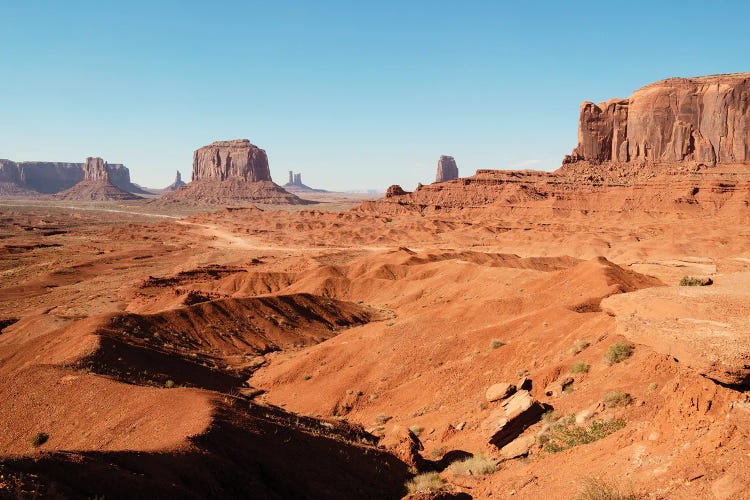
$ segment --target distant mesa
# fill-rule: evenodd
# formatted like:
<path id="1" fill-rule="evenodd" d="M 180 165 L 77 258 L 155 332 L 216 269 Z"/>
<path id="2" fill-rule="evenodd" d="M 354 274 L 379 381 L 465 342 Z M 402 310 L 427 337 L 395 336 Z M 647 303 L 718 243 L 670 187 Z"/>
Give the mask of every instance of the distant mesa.
<path id="1" fill-rule="evenodd" d="M 111 182 L 111 171 L 108 165 L 102 158 L 96 157 L 89 157 L 83 165 L 84 179 L 69 189 L 59 193 L 55 194 L 55 198 L 67 200 L 103 201 L 116 200 L 134 200 L 142 198 L 134 194 L 123 190 Z"/>
<path id="2" fill-rule="evenodd" d="M 728 164 L 750 162 L 750 107 L 747 102 L 750 91 L 750 72 L 689 78 L 670 78 L 642 87 L 625 99 L 613 99 L 597 104 L 586 102 L 581 104 L 578 132 L 578 145 L 564 160 L 565 165 L 582 161 L 594 163 L 613 162 L 627 163 L 690 162 L 713 166 L 717 164 Z"/>
<path id="3" fill-rule="evenodd" d="M 292 171 L 288 171 L 289 179 L 287 183 L 282 186 L 282 187 L 291 192 L 299 191 L 304 192 L 329 192 L 322 189 L 318 189 L 312 188 L 302 183 L 301 173 L 295 173 Z"/>
<path id="4" fill-rule="evenodd" d="M 0 160 L 0 196 L 38 196 L 42 194 L 56 194 L 71 188 L 83 180 L 85 176 L 84 169 L 86 163 L 48 162 L 31 161 L 27 162 L 17 162 L 9 160 Z M 131 182 L 129 170 L 123 164 L 106 164 L 109 174 L 110 182 L 123 191 L 138 194 L 147 194 L 147 192 Z"/>
<path id="5" fill-rule="evenodd" d="M 458 168 L 454 158 L 450 156 L 441 155 L 439 159 L 437 167 L 436 182 L 444 182 L 459 178 Z"/>
<path id="6" fill-rule="evenodd" d="M 175 181 L 164 189 L 165 192 L 169 192 L 178 190 L 182 187 L 187 185 L 183 180 L 182 182 L 181 173 L 177 169 L 176 174 Z"/>
<path id="7" fill-rule="evenodd" d="M 192 182 L 180 189 L 167 193 L 159 199 L 159 203 L 216 204 L 239 203 L 288 204 L 311 204 L 316 202 L 302 199 L 279 186 L 272 181 L 266 152 L 246 139 L 217 141 L 196 150 L 193 157 Z"/>

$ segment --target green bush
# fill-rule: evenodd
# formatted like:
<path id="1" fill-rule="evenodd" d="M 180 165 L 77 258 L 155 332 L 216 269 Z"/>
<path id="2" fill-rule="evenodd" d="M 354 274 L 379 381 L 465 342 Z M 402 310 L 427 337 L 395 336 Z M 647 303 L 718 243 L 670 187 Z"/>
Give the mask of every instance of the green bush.
<path id="1" fill-rule="evenodd" d="M 168 388 L 172 388 L 175 386 L 175 382 L 172 380 L 167 380 L 165 383 L 165 387 Z"/>
<path id="2" fill-rule="evenodd" d="M 624 406 L 629 405 L 632 401 L 632 397 L 627 393 L 620 391 L 613 391 L 606 394 L 603 398 L 603 402 L 611 406 Z"/>
<path id="3" fill-rule="evenodd" d="M 490 343 L 490 345 L 492 349 L 496 349 L 505 345 L 507 343 L 499 339 L 492 339 Z"/>
<path id="4" fill-rule="evenodd" d="M 444 489 L 446 483 L 437 472 L 430 472 L 418 475 L 406 483 L 409 493 L 430 492 L 438 492 Z"/>
<path id="5" fill-rule="evenodd" d="M 450 465 L 449 470 L 452 474 L 459 475 L 484 475 L 493 473 L 497 470 L 497 466 L 493 461 L 485 458 L 481 453 L 465 459 L 454 462 Z"/>
<path id="6" fill-rule="evenodd" d="M 46 433 L 44 432 L 40 432 L 36 434 L 31 438 L 31 445 L 34 447 L 38 447 L 42 445 L 48 441 L 49 437 L 50 436 Z"/>
<path id="7" fill-rule="evenodd" d="M 609 421 L 593 421 L 589 427 L 582 427 L 576 424 L 574 415 L 570 415 L 559 420 L 554 424 L 540 437 L 540 441 L 544 446 L 545 450 L 551 453 L 556 453 L 575 446 L 590 443 L 603 438 L 622 428 L 626 425 L 625 421 L 621 419 Z"/>
<path id="8" fill-rule="evenodd" d="M 684 276 L 679 283 L 680 286 L 703 286 L 705 283 L 703 279 L 693 277 L 689 276 Z"/>
<path id="9" fill-rule="evenodd" d="M 311 379 L 313 377 L 309 374 L 304 374 L 302 378 L 306 381 Z"/>
<path id="10" fill-rule="evenodd" d="M 586 364 L 585 362 L 579 361 L 574 363 L 571 367 L 570 372 L 574 374 L 583 373 L 588 373 L 589 371 L 590 365 Z"/>
<path id="11" fill-rule="evenodd" d="M 604 358 L 606 362 L 610 365 L 618 363 L 630 357 L 633 351 L 633 346 L 622 341 L 618 341 L 609 346 L 609 347 L 605 353 Z"/>

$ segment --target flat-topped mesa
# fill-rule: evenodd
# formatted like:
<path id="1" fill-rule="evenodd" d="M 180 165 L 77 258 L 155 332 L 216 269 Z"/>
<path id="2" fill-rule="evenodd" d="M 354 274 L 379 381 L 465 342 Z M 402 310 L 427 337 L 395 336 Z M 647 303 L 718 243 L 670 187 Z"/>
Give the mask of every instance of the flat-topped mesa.
<path id="1" fill-rule="evenodd" d="M 107 163 L 101 157 L 88 157 L 83 165 L 84 176 L 84 180 L 93 181 L 104 181 L 109 182 L 109 171 Z"/>
<path id="2" fill-rule="evenodd" d="M 565 158 L 564 163 L 573 163 L 581 160 L 597 163 L 608 162 L 692 162 L 713 165 L 720 163 L 729 164 L 750 162 L 750 72 L 689 78 L 671 78 L 648 85 L 637 90 L 628 99 L 614 99 L 598 104 L 584 102 L 581 106 L 579 122 L 578 146 Z"/>
<path id="3" fill-rule="evenodd" d="M 272 181 L 266 151 L 252 144 L 246 138 L 236 140 L 218 141 L 198 149 L 194 153 L 192 181 L 208 179 L 221 181 L 234 178 L 252 182 L 261 181 Z"/>
<path id="4" fill-rule="evenodd" d="M 438 161 L 436 178 L 436 182 L 443 182 L 455 179 L 459 177 L 458 167 L 453 157 L 442 155 Z"/>

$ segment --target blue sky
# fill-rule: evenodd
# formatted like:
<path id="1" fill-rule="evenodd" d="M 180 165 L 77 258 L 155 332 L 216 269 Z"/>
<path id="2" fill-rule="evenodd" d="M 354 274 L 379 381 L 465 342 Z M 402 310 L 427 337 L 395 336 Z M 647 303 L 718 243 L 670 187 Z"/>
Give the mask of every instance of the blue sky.
<path id="1" fill-rule="evenodd" d="M 0 48 L 0 158 L 19 160 L 78 161 L 93 155 L 128 165 L 135 183 L 160 188 L 172 182 L 176 168 L 190 178 L 193 150 L 218 139 L 247 138 L 268 152 L 273 179 L 283 185 L 288 170 L 301 171 L 306 185 L 331 189 L 383 189 L 396 182 L 411 190 L 418 182 L 432 182 L 440 154 L 454 155 L 463 176 L 482 168 L 518 168 L 555 169 L 576 144 L 579 102 L 626 96 L 640 86 L 666 77 L 749 71 L 750 35 L 746 25 L 750 10 L 748 2 L 611 2 L 389 1 L 149 2 L 0 0 L 3 39 Z"/>

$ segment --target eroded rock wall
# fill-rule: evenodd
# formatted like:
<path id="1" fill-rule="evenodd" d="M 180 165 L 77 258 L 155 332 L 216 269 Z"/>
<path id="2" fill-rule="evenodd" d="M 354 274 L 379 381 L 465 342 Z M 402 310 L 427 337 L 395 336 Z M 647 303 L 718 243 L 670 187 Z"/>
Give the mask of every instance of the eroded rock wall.
<path id="1" fill-rule="evenodd" d="M 218 141 L 198 149 L 194 154 L 192 180 L 224 180 L 235 178 L 253 182 L 260 181 L 272 181 L 268 164 L 268 159 L 265 151 L 252 144 L 246 139 L 225 141 Z"/>
<path id="2" fill-rule="evenodd" d="M 648 85 L 636 91 L 627 99 L 614 99 L 598 104 L 587 102 L 581 104 L 578 145 L 565 161 L 618 162 L 644 161 L 661 162 L 674 162 L 691 161 L 705 164 L 750 162 L 750 73 L 689 78 L 671 78 Z"/>

